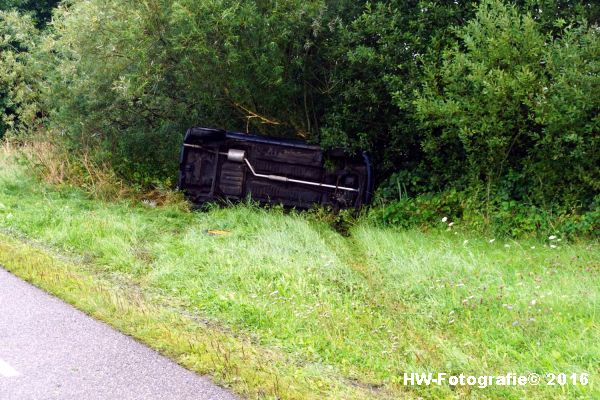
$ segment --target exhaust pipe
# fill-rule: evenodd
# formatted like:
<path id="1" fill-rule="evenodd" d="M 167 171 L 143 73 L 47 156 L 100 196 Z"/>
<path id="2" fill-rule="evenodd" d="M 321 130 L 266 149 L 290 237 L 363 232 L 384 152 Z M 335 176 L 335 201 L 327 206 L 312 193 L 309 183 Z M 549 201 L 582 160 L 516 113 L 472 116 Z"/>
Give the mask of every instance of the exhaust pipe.
<path id="1" fill-rule="evenodd" d="M 239 163 L 245 163 L 248 167 L 254 177 L 256 177 L 278 182 L 284 182 L 295 183 L 313 186 L 353 192 L 359 192 L 358 189 L 315 182 L 294 179 L 276 175 L 257 174 L 253 167 L 247 158 L 245 151 L 236 149 L 229 149 L 227 153 L 219 153 L 222 154 L 226 154 L 228 161 Z"/>

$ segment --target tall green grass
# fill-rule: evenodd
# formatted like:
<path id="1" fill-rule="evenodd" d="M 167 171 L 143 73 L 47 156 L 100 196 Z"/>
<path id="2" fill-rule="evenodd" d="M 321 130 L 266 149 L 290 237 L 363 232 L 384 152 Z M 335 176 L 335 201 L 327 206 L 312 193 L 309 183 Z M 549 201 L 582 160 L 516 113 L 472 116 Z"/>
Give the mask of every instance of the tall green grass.
<path id="1" fill-rule="evenodd" d="M 370 388 L 374 397 L 394 397 L 407 394 L 429 397 L 466 398 L 591 398 L 600 396 L 598 381 L 600 361 L 600 326 L 597 313 L 600 308 L 600 248 L 597 242 L 567 243 L 563 241 L 504 241 L 500 238 L 484 238 L 455 230 L 426 233 L 377 228 L 359 221 L 344 238 L 328 225 L 311 216 L 243 205 L 192 213 L 173 207 L 154 208 L 126 201 L 110 203 L 90 199 L 76 189 L 57 190 L 39 183 L 23 168 L 5 156 L 0 159 L 0 228 L 78 257 L 104 276 L 119 276 L 168 301 L 182 312 L 222 326 L 233 334 L 246 336 L 260 345 L 285 353 L 296 363 L 337 372 L 348 384 Z M 436 372 L 480 374 L 584 372 L 592 374 L 589 386 L 498 388 L 405 387 L 402 380 L 404 372 Z M 210 236 L 211 229 L 226 231 L 225 235 Z"/>

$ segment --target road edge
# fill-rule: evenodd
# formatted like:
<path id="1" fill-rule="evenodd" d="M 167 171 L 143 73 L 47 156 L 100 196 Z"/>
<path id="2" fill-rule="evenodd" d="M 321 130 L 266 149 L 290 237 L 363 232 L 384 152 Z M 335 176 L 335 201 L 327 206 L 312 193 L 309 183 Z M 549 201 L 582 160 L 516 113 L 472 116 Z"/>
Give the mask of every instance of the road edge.
<path id="1" fill-rule="evenodd" d="M 317 369 L 295 364 L 277 352 L 259 346 L 241 337 L 224 332 L 214 327 L 202 325 L 172 309 L 154 303 L 138 291 L 128 291 L 118 287 L 82 266 L 30 244 L 0 232 L 0 265 L 11 273 L 70 304 L 81 311 L 146 345 L 191 371 L 207 376 L 220 386 L 231 390 L 239 396 L 250 398 L 305 399 L 345 398 L 362 399 L 378 397 L 368 390 L 350 385 L 336 377 L 327 375 Z"/>

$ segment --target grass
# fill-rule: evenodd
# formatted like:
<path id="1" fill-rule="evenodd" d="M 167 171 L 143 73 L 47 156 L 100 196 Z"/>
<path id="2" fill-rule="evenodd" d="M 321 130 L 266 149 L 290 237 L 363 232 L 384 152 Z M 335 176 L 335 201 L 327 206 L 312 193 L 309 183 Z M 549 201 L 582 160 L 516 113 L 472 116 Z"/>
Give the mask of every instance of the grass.
<path id="1" fill-rule="evenodd" d="M 242 206 L 191 213 L 172 206 L 154 208 L 130 202 L 106 202 L 90 199 L 77 189 L 57 189 L 41 184 L 6 154 L 0 157 L 0 226 L 10 236 L 0 236 L 0 261 L 14 271 L 156 348 L 198 372 L 211 374 L 219 381 L 250 397 L 297 398 L 565 398 L 599 398 L 600 346 L 600 247 L 596 241 L 575 243 L 528 241 L 494 241 L 457 230 L 425 233 L 377 228 L 364 221 L 351 228 L 347 238 L 312 216 Z M 587 385 L 470 388 L 404 386 L 403 372 L 438 372 L 474 374 L 588 372 L 592 381 Z M 216 229 L 229 233 L 212 237 L 206 231 Z M 117 312 L 120 298 L 129 312 Z M 33 262 L 18 256 L 34 252 Z M 34 240 L 39 250 L 21 242 Z M 57 254 L 70 256 L 68 261 L 57 260 Z M 55 278 L 47 278 L 46 268 L 52 269 Z M 172 333 L 166 336 L 155 333 L 166 330 Z"/>

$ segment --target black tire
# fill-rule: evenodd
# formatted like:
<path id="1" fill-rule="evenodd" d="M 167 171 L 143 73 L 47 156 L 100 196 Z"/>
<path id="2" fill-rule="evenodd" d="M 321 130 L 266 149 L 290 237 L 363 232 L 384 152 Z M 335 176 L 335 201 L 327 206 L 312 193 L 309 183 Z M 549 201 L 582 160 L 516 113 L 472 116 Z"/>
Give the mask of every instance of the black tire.
<path id="1" fill-rule="evenodd" d="M 185 143 L 198 143 L 209 142 L 213 141 L 224 140 L 226 136 L 226 131 L 220 129 L 202 128 L 190 128 L 186 134 Z"/>

